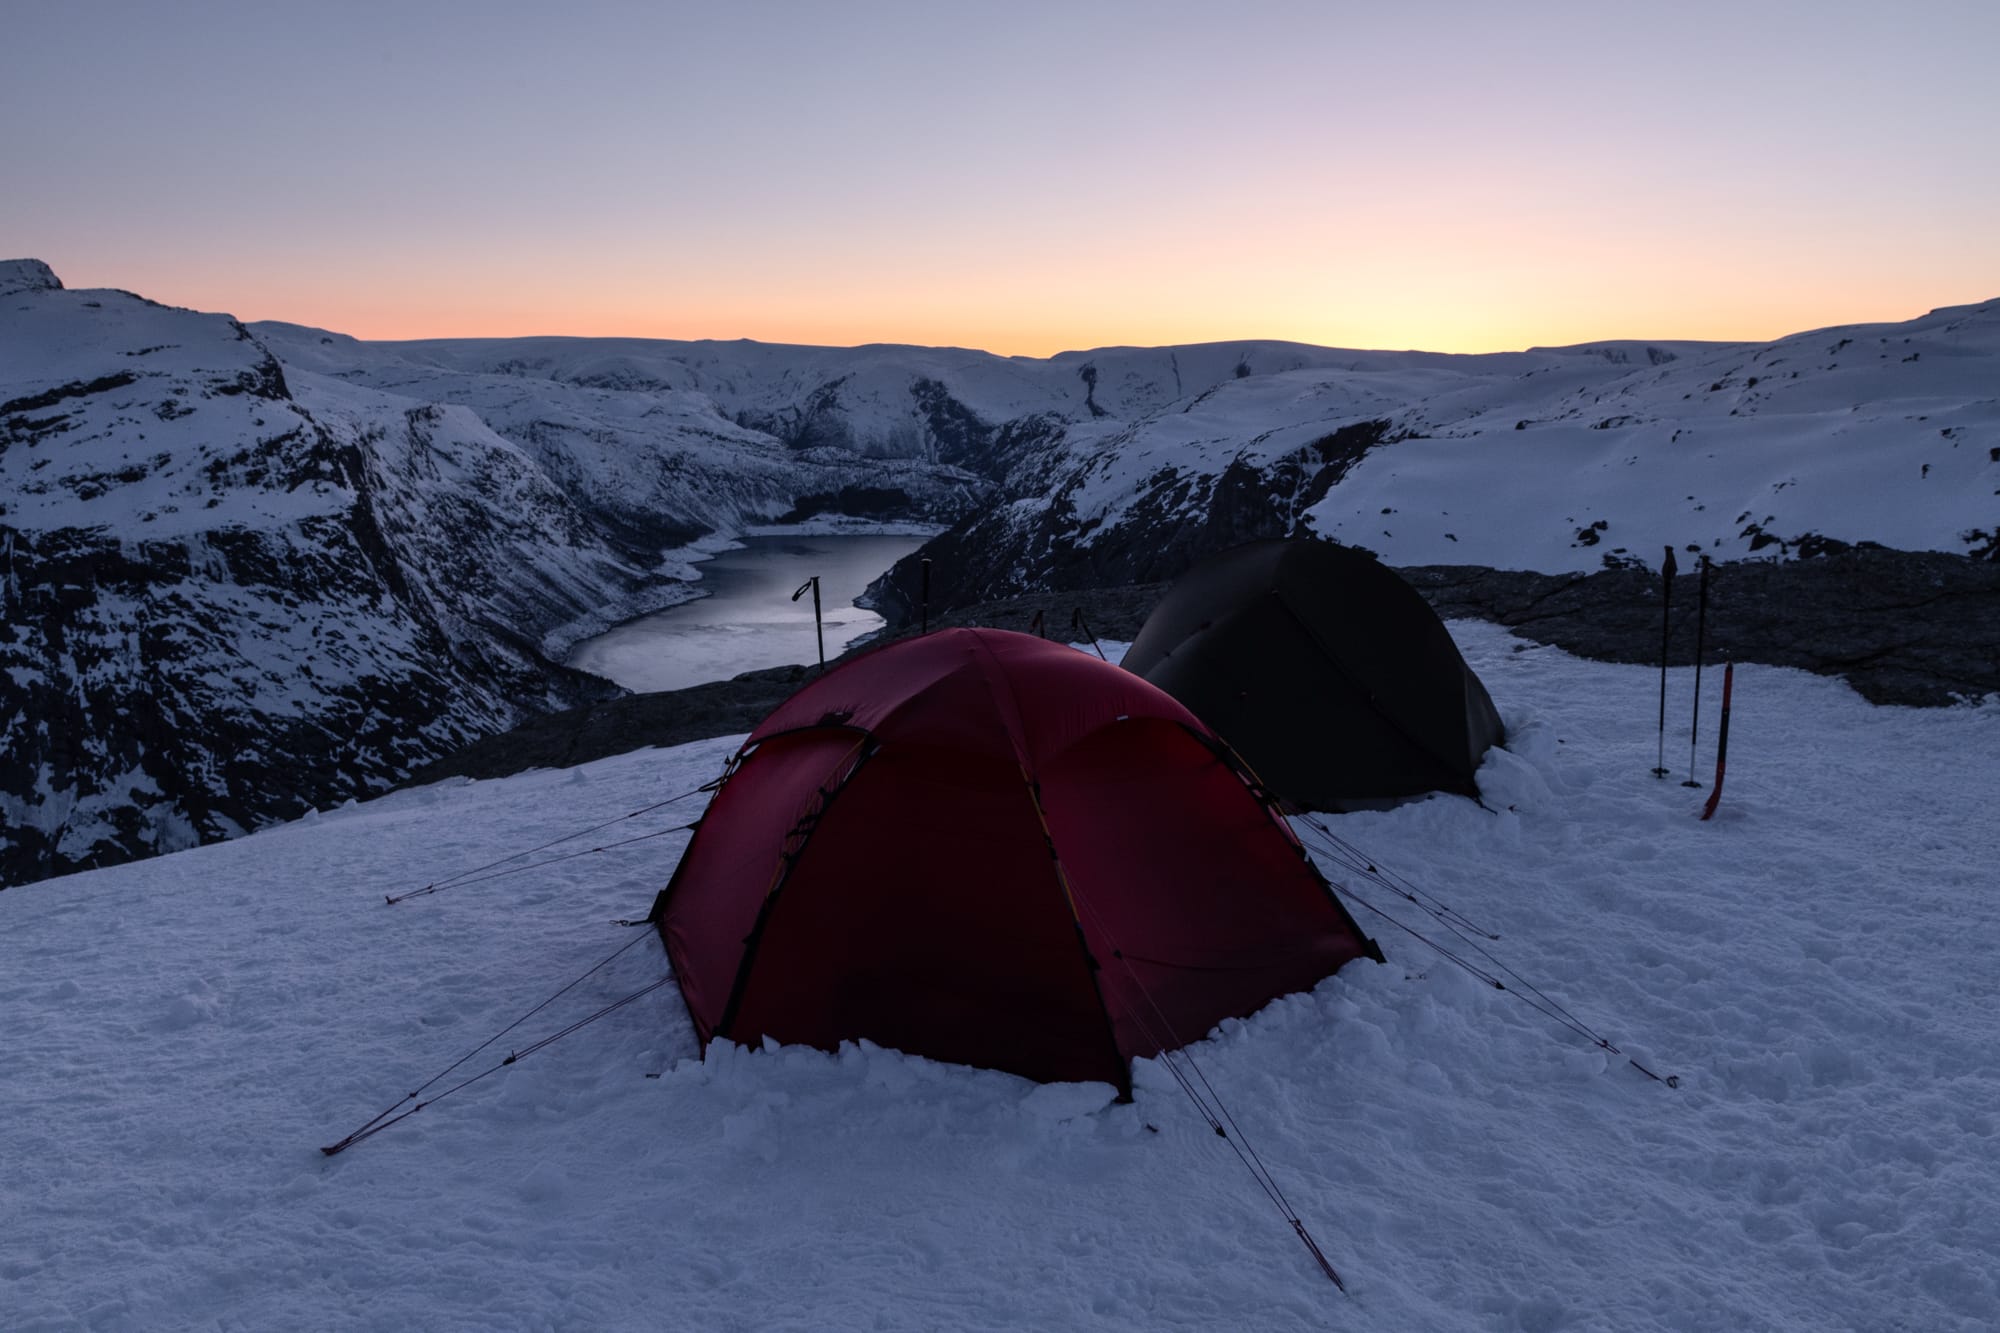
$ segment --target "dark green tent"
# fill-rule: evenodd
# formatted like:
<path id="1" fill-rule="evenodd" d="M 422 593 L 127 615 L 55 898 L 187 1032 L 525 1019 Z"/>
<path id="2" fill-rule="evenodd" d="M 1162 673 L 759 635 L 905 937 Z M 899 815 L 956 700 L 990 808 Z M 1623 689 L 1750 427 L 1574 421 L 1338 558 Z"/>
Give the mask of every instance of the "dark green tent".
<path id="1" fill-rule="evenodd" d="M 1227 740 L 1273 792 L 1301 808 L 1335 810 L 1438 791 L 1477 796 L 1473 776 L 1487 747 L 1503 740 L 1503 727 L 1491 699 L 1422 595 L 1367 553 L 1322 540 L 1262 540 L 1226 550 L 1197 564 L 1170 587 L 1137 636 L 1123 664 L 1180 701 Z"/>

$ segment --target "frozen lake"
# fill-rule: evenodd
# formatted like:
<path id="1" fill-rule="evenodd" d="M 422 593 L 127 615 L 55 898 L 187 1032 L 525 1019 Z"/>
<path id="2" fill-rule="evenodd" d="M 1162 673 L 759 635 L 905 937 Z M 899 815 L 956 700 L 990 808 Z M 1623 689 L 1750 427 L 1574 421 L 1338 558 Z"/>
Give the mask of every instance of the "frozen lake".
<path id="1" fill-rule="evenodd" d="M 578 644 L 567 665 L 598 674 L 636 692 L 671 690 L 730 677 L 748 670 L 817 661 L 811 592 L 794 602 L 790 597 L 809 577 L 820 576 L 826 653 L 830 661 L 851 641 L 884 624 L 881 616 L 852 604 L 868 584 L 926 539 L 908 535 L 805 535 L 743 537 L 742 548 L 723 552 L 699 566 L 707 596 L 625 624 Z"/>

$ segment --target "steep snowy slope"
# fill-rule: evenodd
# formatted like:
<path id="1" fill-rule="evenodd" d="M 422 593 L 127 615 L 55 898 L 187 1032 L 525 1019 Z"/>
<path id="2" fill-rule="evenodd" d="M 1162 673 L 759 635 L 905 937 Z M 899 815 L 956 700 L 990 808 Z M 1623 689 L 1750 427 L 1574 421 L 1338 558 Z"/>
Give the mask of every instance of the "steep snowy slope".
<path id="1" fill-rule="evenodd" d="M 383 789 L 441 752 L 535 712 L 598 696 L 606 686 L 553 666 L 537 651 L 543 634 L 653 584 L 650 553 L 619 549 L 524 456 L 465 412 L 348 401 L 349 413 L 307 411 L 268 351 L 231 318 L 168 308 L 119 291 L 64 291 L 45 267 L 11 264 L 0 277 L 0 575 L 0 885 L 222 838 L 344 795 Z"/>

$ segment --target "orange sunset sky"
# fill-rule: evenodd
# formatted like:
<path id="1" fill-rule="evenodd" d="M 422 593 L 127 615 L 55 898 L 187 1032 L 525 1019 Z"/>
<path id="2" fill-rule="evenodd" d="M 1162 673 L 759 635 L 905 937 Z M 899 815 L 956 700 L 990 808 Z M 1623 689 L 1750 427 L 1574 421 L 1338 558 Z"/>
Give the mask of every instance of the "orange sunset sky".
<path id="1" fill-rule="evenodd" d="M 10 46 L 38 54 L 0 80 L 0 252 L 48 260 L 68 286 L 120 286 L 174 304 L 316 325 L 371 338 L 553 334 L 946 344 L 1035 356 L 1088 346 L 1272 338 L 1336 345 L 1478 351 L 1619 337 L 1760 339 L 1832 323 L 1896 319 L 2000 294 L 2000 4 L 1342 4 L 124 4 L 81 1 L 9 14 Z"/>

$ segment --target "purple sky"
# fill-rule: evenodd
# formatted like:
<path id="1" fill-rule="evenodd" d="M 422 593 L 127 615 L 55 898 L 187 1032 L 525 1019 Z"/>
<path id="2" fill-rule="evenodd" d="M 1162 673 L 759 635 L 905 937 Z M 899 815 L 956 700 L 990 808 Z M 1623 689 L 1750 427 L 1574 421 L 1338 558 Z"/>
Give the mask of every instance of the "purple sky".
<path id="1" fill-rule="evenodd" d="M 1341 345 L 1477 350 L 1615 337 L 1766 337 L 1833 322 L 1899 318 L 2000 293 L 2000 3 L 1412 3 L 238 4 L 64 3 L 9 5 L 0 91 L 0 257 L 43 257 L 70 286 L 123 286 L 164 301 L 381 337 L 537 333 L 947 343 L 1034 354 L 1097 344 L 1275 337 Z"/>

